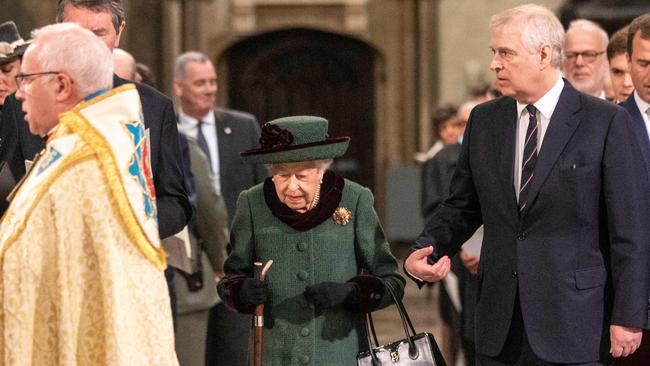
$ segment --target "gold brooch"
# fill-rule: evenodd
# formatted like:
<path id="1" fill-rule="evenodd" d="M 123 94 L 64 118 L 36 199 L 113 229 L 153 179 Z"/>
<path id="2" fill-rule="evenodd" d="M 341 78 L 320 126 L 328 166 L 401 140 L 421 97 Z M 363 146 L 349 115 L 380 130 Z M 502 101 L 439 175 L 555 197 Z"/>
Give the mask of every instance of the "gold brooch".
<path id="1" fill-rule="evenodd" d="M 338 207 L 334 212 L 332 216 L 333 221 L 337 224 L 342 226 L 347 225 L 349 221 L 352 216 L 352 212 L 349 210 L 343 207 Z"/>

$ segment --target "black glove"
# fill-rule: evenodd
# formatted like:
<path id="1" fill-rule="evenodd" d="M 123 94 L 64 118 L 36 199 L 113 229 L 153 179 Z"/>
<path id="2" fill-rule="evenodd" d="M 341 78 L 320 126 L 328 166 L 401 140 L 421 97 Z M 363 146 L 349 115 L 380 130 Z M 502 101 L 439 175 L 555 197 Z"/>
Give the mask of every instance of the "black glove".
<path id="1" fill-rule="evenodd" d="M 353 307 L 359 303 L 359 289 L 356 283 L 349 282 L 343 283 L 325 282 L 305 287 L 304 296 L 319 309 L 328 309 L 339 306 Z"/>
<path id="2" fill-rule="evenodd" d="M 243 280 L 241 287 L 239 291 L 239 299 L 241 304 L 248 305 L 256 305 L 265 303 L 267 301 L 268 293 L 268 287 L 266 282 L 258 279 L 247 278 Z"/>

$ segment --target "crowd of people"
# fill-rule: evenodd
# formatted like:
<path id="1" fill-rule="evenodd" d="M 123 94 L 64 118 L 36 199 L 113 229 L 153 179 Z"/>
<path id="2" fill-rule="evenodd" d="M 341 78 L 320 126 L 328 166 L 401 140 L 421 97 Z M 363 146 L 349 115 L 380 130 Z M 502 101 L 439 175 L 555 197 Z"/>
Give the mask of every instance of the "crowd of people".
<path id="1" fill-rule="evenodd" d="M 337 174 L 330 165 L 348 149 L 350 137 L 328 135 L 330 120 L 317 116 L 288 116 L 260 124 L 253 115 L 216 106 L 218 83 L 214 63 L 202 52 L 188 51 L 178 56 L 173 71 L 173 89 L 178 105 L 158 90 L 150 70 L 118 45 L 127 22 L 123 3 L 118 0 L 58 0 L 56 23 L 36 30 L 24 40 L 13 21 L 0 24 L 0 271 L 0 365 L 249 365 L 252 314 L 263 306 L 265 343 L 260 351 L 265 365 L 351 365 L 367 346 L 365 314 L 391 305 L 391 292 L 401 299 L 406 283 L 383 231 L 370 190 Z M 646 365 L 650 363 L 650 229 L 645 220 L 650 214 L 650 14 L 641 15 L 610 37 L 595 21 L 576 19 L 565 30 L 552 11 L 537 5 L 523 5 L 493 15 L 489 28 L 495 84 L 480 89 L 460 107 L 444 104 L 434 111 L 435 144 L 416 158 L 422 163 L 422 215 L 427 223 L 403 262 L 403 272 L 419 286 L 440 282 L 440 312 L 445 325 L 440 342 L 448 364 L 453 365 L 461 348 L 467 365 Z M 265 279 L 255 273 L 259 263 L 273 263 Z"/>

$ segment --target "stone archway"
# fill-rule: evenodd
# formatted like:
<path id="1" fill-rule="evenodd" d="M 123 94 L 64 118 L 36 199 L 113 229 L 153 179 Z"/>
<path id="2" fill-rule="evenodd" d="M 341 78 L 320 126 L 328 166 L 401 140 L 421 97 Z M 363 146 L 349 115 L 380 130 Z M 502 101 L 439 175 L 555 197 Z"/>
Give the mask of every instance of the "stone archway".
<path id="1" fill-rule="evenodd" d="M 281 116 L 306 114 L 323 116 L 330 121 L 330 136 L 350 135 L 353 141 L 346 155 L 338 160 L 333 168 L 346 177 L 371 188 L 374 184 L 375 122 L 374 80 L 375 52 L 370 46 L 357 40 L 331 33 L 305 29 L 288 29 L 247 38 L 235 44 L 224 53 L 222 60 L 226 61 L 228 70 L 227 88 L 229 107 L 250 112 L 256 116 L 261 123 Z"/>

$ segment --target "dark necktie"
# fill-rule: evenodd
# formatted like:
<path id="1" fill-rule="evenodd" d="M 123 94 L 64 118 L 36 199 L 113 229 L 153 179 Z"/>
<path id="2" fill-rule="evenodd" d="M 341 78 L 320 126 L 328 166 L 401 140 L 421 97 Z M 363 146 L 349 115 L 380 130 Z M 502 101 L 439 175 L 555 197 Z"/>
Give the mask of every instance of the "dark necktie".
<path id="1" fill-rule="evenodd" d="M 205 154 L 207 158 L 210 167 L 210 171 L 212 171 L 212 167 L 211 156 L 209 148 L 206 140 L 204 135 L 202 131 L 202 126 L 204 125 L 204 121 L 198 120 L 197 127 L 197 132 L 198 130 L 197 136 L 198 144 L 199 146 Z"/>
<path id="2" fill-rule="evenodd" d="M 537 132 L 538 126 L 536 113 L 537 111 L 533 105 L 527 105 L 526 108 L 529 114 L 529 124 L 527 129 L 522 162 L 521 181 L 519 192 L 519 211 L 522 212 L 525 208 L 527 204 L 529 190 L 534 174 L 534 170 L 537 159 Z"/>

